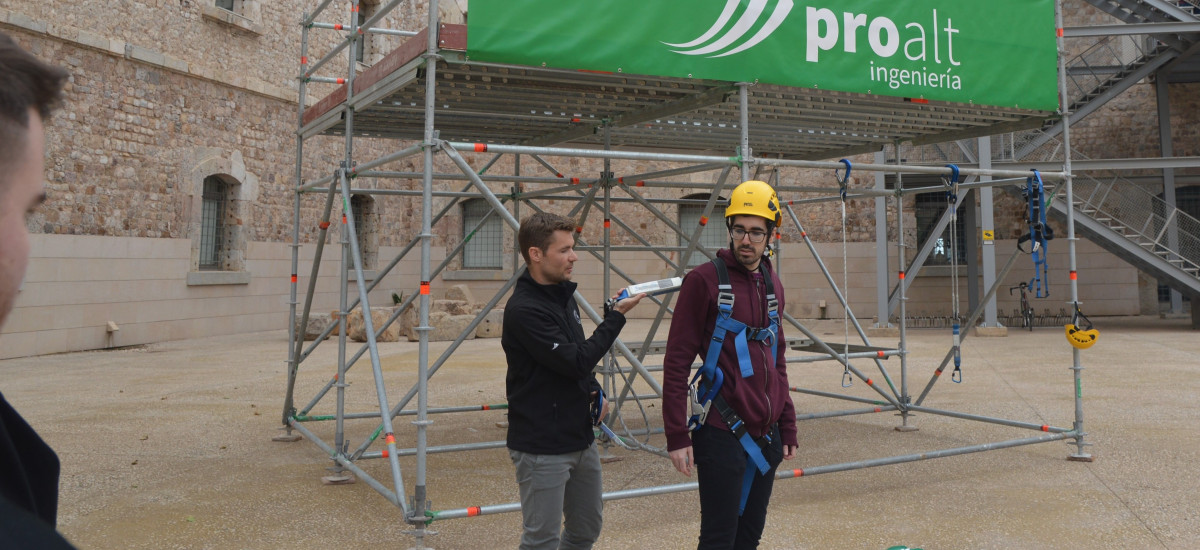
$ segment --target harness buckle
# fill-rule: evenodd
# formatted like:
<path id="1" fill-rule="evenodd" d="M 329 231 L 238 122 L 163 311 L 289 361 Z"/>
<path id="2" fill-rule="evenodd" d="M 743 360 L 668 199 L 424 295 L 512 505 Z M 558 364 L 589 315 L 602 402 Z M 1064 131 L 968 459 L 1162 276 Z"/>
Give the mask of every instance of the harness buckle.
<path id="1" fill-rule="evenodd" d="M 718 307 L 723 306 L 728 306 L 731 310 L 734 303 L 734 294 L 731 292 L 727 292 L 723 290 L 719 292 L 718 291 L 717 302 Z"/>
<path id="2" fill-rule="evenodd" d="M 695 385 L 689 385 L 689 391 L 688 389 L 690 410 L 689 421 L 689 429 L 694 430 L 704 425 L 712 404 L 712 400 L 702 404 Z"/>

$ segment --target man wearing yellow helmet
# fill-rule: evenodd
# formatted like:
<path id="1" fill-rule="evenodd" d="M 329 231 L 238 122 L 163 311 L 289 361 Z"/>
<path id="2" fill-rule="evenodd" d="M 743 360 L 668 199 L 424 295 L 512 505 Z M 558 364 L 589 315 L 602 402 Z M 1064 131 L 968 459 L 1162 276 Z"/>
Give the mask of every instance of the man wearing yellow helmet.
<path id="1" fill-rule="evenodd" d="M 777 313 L 785 307 L 783 287 L 766 253 L 771 236 L 782 220 L 780 204 L 774 190 L 765 181 L 745 181 L 732 191 L 725 215 L 731 241 L 729 249 L 718 251 L 718 259 L 695 268 L 685 277 L 672 321 L 664 361 L 663 416 L 669 454 L 675 468 L 689 477 L 696 466 L 701 509 L 700 549 L 756 548 L 763 530 L 776 468 L 782 459 L 793 459 L 797 446 L 795 411 L 790 395 L 784 357 L 786 346 Z M 695 357 L 705 358 L 698 375 L 688 384 Z"/>

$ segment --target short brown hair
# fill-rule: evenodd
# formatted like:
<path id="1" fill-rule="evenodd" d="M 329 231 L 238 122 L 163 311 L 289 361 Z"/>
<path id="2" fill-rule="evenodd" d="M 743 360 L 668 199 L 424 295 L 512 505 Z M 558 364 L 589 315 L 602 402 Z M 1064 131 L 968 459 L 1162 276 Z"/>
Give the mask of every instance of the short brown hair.
<path id="1" fill-rule="evenodd" d="M 13 145 L 23 140 L 25 131 L 29 128 L 29 110 L 34 109 L 44 121 L 61 101 L 62 88 L 69 75 L 65 70 L 45 63 L 23 49 L 8 34 L 0 33 L 0 112 L 0 191 L 3 191 L 4 178 L 11 156 L 22 149 Z"/>
<path id="2" fill-rule="evenodd" d="M 529 249 L 533 247 L 546 251 L 552 241 L 553 235 L 556 231 L 565 231 L 572 232 L 575 228 L 575 224 L 571 219 L 551 213 L 539 212 L 528 217 L 522 221 L 518 233 L 518 246 L 526 264 L 530 264 Z"/>

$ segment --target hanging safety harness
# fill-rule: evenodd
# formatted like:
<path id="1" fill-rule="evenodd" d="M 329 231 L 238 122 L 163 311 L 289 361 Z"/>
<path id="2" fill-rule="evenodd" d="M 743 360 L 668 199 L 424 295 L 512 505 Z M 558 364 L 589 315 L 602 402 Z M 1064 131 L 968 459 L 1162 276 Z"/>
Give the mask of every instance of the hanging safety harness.
<path id="1" fill-rule="evenodd" d="M 692 416 L 688 420 L 689 429 L 694 431 L 703 427 L 710 407 L 714 406 L 745 450 L 747 459 L 739 508 L 739 517 L 744 510 L 755 473 L 763 476 L 771 469 L 761 450 L 771 442 L 770 432 L 758 439 L 751 436 L 741 418 L 719 393 L 724 380 L 724 373 L 718 366 L 718 359 L 725 340 L 729 333 L 733 335 L 741 377 L 750 379 L 754 374 L 748 344 L 751 340 L 769 342 L 774 360 L 778 360 L 777 338 L 779 333 L 778 302 L 775 295 L 771 274 L 759 265 L 765 279 L 770 325 L 762 328 L 752 327 L 732 318 L 734 296 L 724 261 L 719 258 L 712 260 L 718 276 L 717 318 L 712 337 L 704 362 L 692 380 L 689 389 Z"/>
<path id="2" fill-rule="evenodd" d="M 1039 172 L 1035 169 L 1032 176 L 1028 177 L 1026 187 L 1023 191 L 1028 207 L 1027 219 L 1029 227 L 1029 233 L 1020 237 L 1017 243 L 1018 248 L 1024 251 L 1021 244 L 1027 241 L 1032 241 L 1031 252 L 1034 264 L 1035 275 L 1028 285 L 1035 289 L 1035 297 L 1044 298 L 1049 296 L 1047 265 L 1046 260 L 1048 249 L 1048 241 L 1054 238 L 1053 229 L 1047 224 L 1044 186 Z"/>

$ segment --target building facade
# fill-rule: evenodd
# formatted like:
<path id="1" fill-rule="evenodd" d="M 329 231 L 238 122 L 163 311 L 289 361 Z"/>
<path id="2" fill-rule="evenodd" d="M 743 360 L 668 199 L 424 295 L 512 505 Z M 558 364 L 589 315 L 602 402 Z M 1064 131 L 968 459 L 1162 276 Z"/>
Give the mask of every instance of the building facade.
<path id="1" fill-rule="evenodd" d="M 0 358 L 139 344 L 167 340 L 287 328 L 297 163 L 302 14 L 316 3 L 302 0 L 132 0 L 125 2 L 0 0 L 0 28 L 38 56 L 71 71 L 64 107 L 48 123 L 47 203 L 29 219 L 34 254 L 14 312 L 0 335 Z M 513 233 L 494 216 L 474 230 L 487 211 L 476 198 L 454 205 L 434 228 L 434 258 L 440 260 L 467 238 L 467 245 L 433 283 L 435 297 L 451 284 L 470 284 L 478 297 L 489 297 L 521 263 L 512 252 Z M 848 257 L 845 293 L 859 317 L 871 317 L 875 298 L 876 246 L 896 250 L 893 228 L 886 243 L 875 242 L 874 201 L 848 203 L 845 228 L 836 202 L 806 207 L 796 212 L 824 258 Z M 1090 158 L 1159 157 L 1155 85 L 1147 79 L 1072 127 L 1075 149 Z M 1158 312 L 1152 280 L 1098 246 L 1080 240 L 1081 297 L 1092 316 Z M 420 209 L 410 197 L 360 195 L 351 206 L 361 227 L 359 238 L 369 279 L 420 232 Z M 785 223 L 780 253 L 792 314 L 800 318 L 839 317 L 835 298 L 794 228 Z M 1168 85 L 1174 156 L 1200 156 L 1200 83 Z M 944 316 L 949 296 L 946 252 L 926 269 L 911 291 L 909 312 Z M 342 138 L 331 136 L 306 141 L 298 172 L 305 182 L 330 174 L 346 155 Z M 613 210 L 631 229 L 656 245 L 678 246 L 677 237 L 635 203 L 619 203 Z M 996 194 L 997 251 L 1012 250 L 1024 229 L 1020 198 Z M 306 285 L 323 202 L 307 198 L 301 202 L 299 279 Z M 391 293 L 412 293 L 419 279 L 417 260 L 404 260 L 376 287 L 373 303 L 390 303 Z M 317 309 L 336 310 L 340 258 L 326 250 L 318 283 Z M 414 31 L 425 27 L 426 1 L 404 3 L 380 23 L 389 29 Z M 390 34 L 370 34 L 353 66 L 364 71 L 406 38 Z M 660 260 L 619 252 L 614 259 L 633 277 L 646 280 L 671 274 Z M 940 211 L 915 196 L 905 203 L 906 242 L 919 243 L 922 222 Z M 602 299 L 600 261 L 584 257 L 576 273 L 591 300 Z M 321 56 L 345 37 L 345 31 L 312 28 L 309 51 Z M 594 177 L 603 169 L 597 161 L 571 159 L 554 168 L 567 176 Z M 355 139 L 354 159 L 369 159 L 399 147 L 383 140 Z M 1079 2 L 1069 2 L 1070 24 L 1100 24 L 1108 17 Z M 1052 296 L 1066 297 L 1066 256 L 1051 256 Z M 420 178 L 366 180 L 356 184 L 401 190 L 419 189 Z M 461 22 L 469 14 L 464 1 L 441 0 L 442 21 Z M 798 170 L 781 176 L 790 182 L 833 182 L 832 174 Z M 593 244 L 604 239 L 599 215 L 584 224 L 582 236 Z M 612 163 L 615 174 L 650 172 L 652 165 L 632 161 Z M 349 73 L 349 56 L 337 56 L 320 73 L 335 76 Z M 337 85 L 309 82 L 307 105 L 336 90 Z M 695 207 L 665 205 L 664 213 L 695 224 Z M 337 0 L 328 11 L 346 19 L 327 23 L 350 25 L 350 1 Z M 488 168 L 490 174 L 513 174 L 518 168 L 506 159 Z M 363 0 L 359 17 L 365 19 L 387 2 Z M 677 199 L 691 192 L 654 190 L 650 198 Z M 436 181 L 438 190 L 462 191 L 464 181 Z M 1179 171 L 1181 186 L 1196 185 L 1196 172 Z M 613 231 L 614 244 L 635 243 L 625 231 Z M 851 186 L 873 187 L 873 176 L 857 176 Z M 999 294 L 1001 311 L 1015 307 L 1015 298 Z M 419 173 L 419 158 L 394 169 Z M 494 182 L 497 193 L 511 192 L 512 183 Z M 1013 285 L 1029 276 L 1019 268 L 1010 277 Z M 546 208 L 566 213 L 572 204 L 548 204 Z M 439 159 L 438 172 L 456 171 L 450 163 Z M 716 245 L 724 239 L 718 229 L 706 238 Z M 1044 306 L 1057 312 L 1065 303 L 1055 299 Z M 481 171 L 489 158 L 468 159 Z M 545 170 L 527 162 L 523 174 Z M 695 175 L 695 182 L 711 181 L 711 175 Z M 438 198 L 435 212 L 450 201 Z M 336 229 L 326 242 L 337 244 Z"/>

